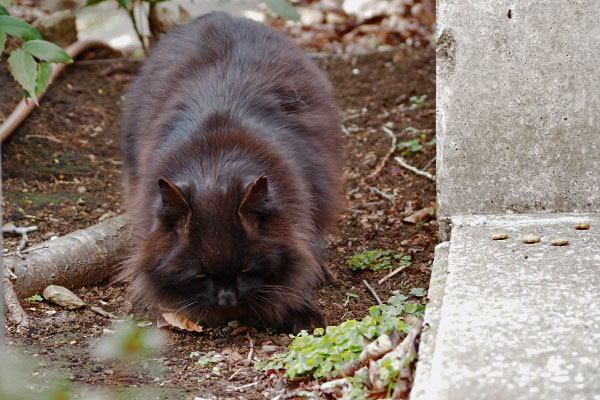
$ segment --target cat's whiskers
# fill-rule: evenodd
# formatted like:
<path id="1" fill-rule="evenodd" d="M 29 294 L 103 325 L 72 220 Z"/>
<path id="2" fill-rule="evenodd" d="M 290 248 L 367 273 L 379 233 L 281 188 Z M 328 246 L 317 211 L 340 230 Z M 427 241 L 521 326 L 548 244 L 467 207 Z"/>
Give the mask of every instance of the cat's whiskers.
<path id="1" fill-rule="evenodd" d="M 252 297 L 248 299 L 248 304 L 255 314 L 259 319 L 263 325 L 266 325 L 260 314 L 258 313 L 252 304 L 254 300 L 254 298 Z M 259 308 L 259 305 L 258 304 L 254 304 L 257 305 Z"/>

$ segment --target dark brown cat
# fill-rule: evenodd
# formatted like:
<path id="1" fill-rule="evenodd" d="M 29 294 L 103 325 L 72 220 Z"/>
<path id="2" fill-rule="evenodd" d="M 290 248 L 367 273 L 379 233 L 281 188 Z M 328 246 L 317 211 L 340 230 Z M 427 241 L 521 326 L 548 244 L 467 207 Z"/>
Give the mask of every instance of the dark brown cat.
<path id="1" fill-rule="evenodd" d="M 341 163 L 340 123 L 330 84 L 310 59 L 282 35 L 255 22 L 233 18 L 223 13 L 213 13 L 171 30 L 153 50 L 128 94 L 123 124 L 124 177 L 125 197 L 136 237 L 132 254 L 126 265 L 126 274 L 132 277 L 134 294 L 147 301 L 209 323 L 254 317 L 279 328 L 291 331 L 325 325 L 325 319 L 312 301 L 312 289 L 332 278 L 323 257 L 322 236 L 335 220 L 340 203 Z"/>

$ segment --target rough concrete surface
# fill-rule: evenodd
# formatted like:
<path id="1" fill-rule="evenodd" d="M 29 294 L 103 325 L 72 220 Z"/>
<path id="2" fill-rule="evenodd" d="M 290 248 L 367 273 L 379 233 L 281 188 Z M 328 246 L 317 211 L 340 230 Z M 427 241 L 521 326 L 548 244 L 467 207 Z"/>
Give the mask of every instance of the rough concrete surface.
<path id="1" fill-rule="evenodd" d="M 600 22 L 600 9 L 597 0 L 500 0 L 490 1 L 440 0 L 438 4 L 437 83 L 438 215 L 442 224 L 450 216 L 459 214 L 544 211 L 557 212 L 600 212 L 600 74 Z"/>
<path id="2" fill-rule="evenodd" d="M 415 393 L 426 392 L 419 398 L 431 400 L 511 399 L 600 400 L 600 285 L 600 214 L 529 214 L 512 215 L 458 216 L 452 218 L 453 228 L 448 258 L 448 269 L 434 354 L 431 363 L 431 375 L 429 381 L 417 383 Z M 550 241 L 557 237 L 567 237 L 571 243 L 561 247 L 551 246 Z M 528 234 L 540 235 L 541 243 L 525 244 L 521 239 Z M 589 222 L 590 230 L 576 231 L 573 226 L 580 222 Z M 509 239 L 496 241 L 490 238 L 497 232 L 508 233 Z"/>
<path id="3" fill-rule="evenodd" d="M 413 385 L 410 395 L 410 400 L 427 400 L 427 382 L 429 381 L 431 370 L 431 362 L 435 349 L 435 343 L 441 310 L 447 271 L 448 262 L 449 242 L 442 242 L 436 246 L 435 255 L 427 297 L 428 301 L 423 320 L 423 329 L 418 350 L 419 360 L 415 374 Z"/>

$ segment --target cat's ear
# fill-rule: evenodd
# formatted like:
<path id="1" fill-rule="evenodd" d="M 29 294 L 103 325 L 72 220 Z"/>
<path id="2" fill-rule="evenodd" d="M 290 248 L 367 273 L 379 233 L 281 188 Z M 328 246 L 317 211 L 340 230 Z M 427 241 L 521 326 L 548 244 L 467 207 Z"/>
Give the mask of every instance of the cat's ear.
<path id="1" fill-rule="evenodd" d="M 242 221 L 246 229 L 257 229 L 260 221 L 263 216 L 267 214 L 269 207 L 269 200 L 268 179 L 263 173 L 262 175 L 249 185 L 246 191 L 238 209 L 238 214 Z"/>
<path id="2" fill-rule="evenodd" d="M 158 181 L 159 190 L 161 198 L 161 206 L 162 204 L 161 214 L 166 224 L 170 227 L 177 227 L 180 222 L 187 222 L 191 215 L 191 207 L 183 195 L 179 187 L 164 178 L 160 178 Z"/>

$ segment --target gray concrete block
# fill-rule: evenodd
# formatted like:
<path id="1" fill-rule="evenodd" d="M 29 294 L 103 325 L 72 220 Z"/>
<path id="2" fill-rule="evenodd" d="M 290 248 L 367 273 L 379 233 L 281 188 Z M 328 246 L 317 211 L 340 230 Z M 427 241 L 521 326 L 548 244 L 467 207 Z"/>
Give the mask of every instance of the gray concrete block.
<path id="1" fill-rule="evenodd" d="M 414 392 L 421 393 L 419 399 L 437 400 L 506 399 L 556 399 L 561 400 L 600 399 L 600 274 L 600 214 L 528 214 L 518 215 L 458 216 L 452 218 L 453 228 L 448 257 L 448 266 L 440 318 L 429 380 L 415 382 Z M 527 233 L 541 236 L 541 243 L 527 245 L 521 240 Z M 551 246 L 550 241 L 557 237 L 568 237 L 571 243 L 562 247 Z M 492 235 L 499 231 L 508 233 L 509 239 L 498 241 L 491 240 Z M 592 225 L 589 230 L 575 230 L 574 225 L 582 220 Z M 419 353 L 420 363 L 428 355 Z"/>
<path id="2" fill-rule="evenodd" d="M 423 330 L 421 335 L 418 353 L 419 359 L 413 383 L 413 388 L 410 394 L 410 400 L 427 400 L 427 384 L 430 378 L 432 364 L 431 363 L 435 349 L 435 343 L 437 336 L 437 328 L 438 328 L 447 273 L 449 245 L 449 242 L 444 242 L 437 245 L 435 249 L 435 257 L 433 265 L 427 297 L 428 301 L 423 320 Z"/>
<path id="3" fill-rule="evenodd" d="M 600 90 L 600 9 L 597 0 L 499 0 L 491 1 L 469 0 L 440 0 L 438 4 L 438 34 L 437 53 L 438 215 L 442 224 L 452 215 L 471 213 L 527 212 L 538 211 L 563 212 L 600 212 Z"/>

